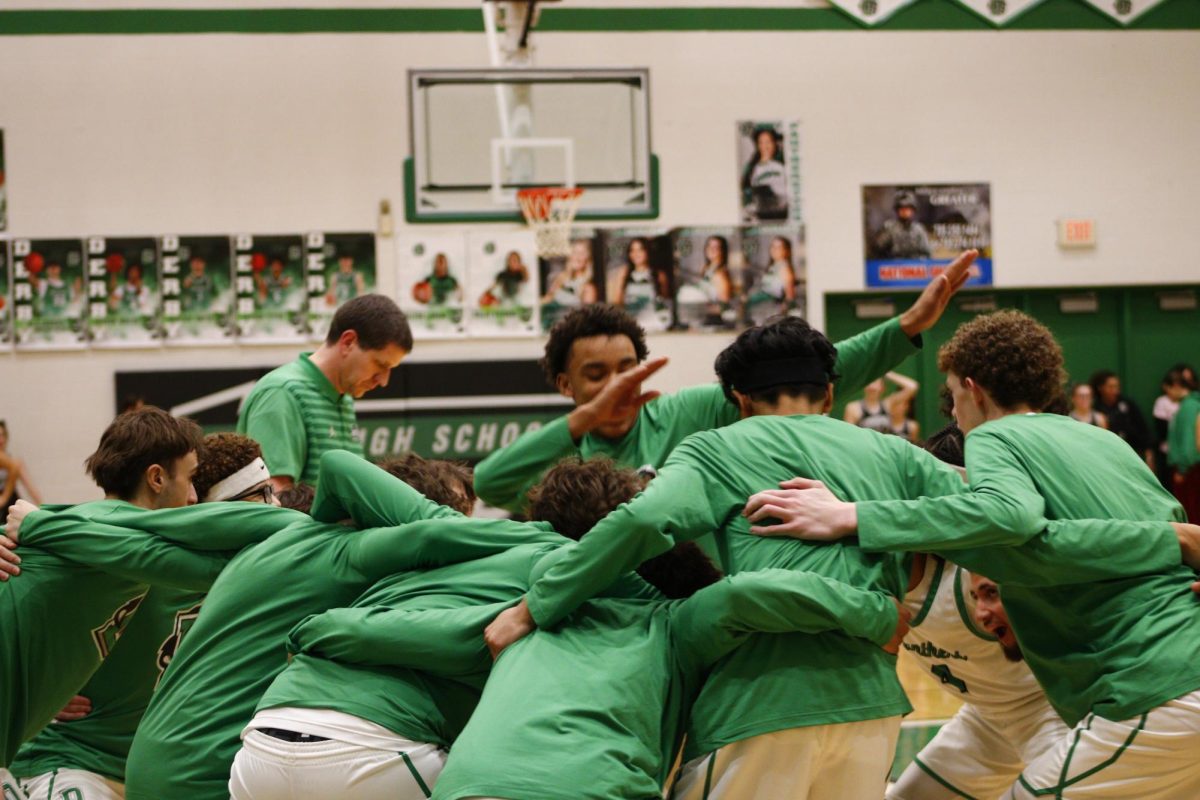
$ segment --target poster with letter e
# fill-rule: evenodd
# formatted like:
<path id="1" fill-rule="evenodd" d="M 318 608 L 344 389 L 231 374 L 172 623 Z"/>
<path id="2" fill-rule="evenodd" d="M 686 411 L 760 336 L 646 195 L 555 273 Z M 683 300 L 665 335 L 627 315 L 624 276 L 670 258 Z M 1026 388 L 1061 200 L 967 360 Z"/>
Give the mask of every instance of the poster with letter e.
<path id="1" fill-rule="evenodd" d="M 15 239 L 12 243 L 12 278 L 13 326 L 16 345 L 19 350 L 70 350 L 86 348 L 88 343 L 87 306 L 83 242 L 79 239 Z"/>
<path id="2" fill-rule="evenodd" d="M 980 254 L 973 265 L 966 286 L 991 286 L 993 282 L 990 195 L 990 186 L 983 183 L 863 186 L 863 208 L 865 271 L 865 285 L 869 288 L 920 288 L 941 273 L 963 249 L 977 248 Z"/>
<path id="3" fill-rule="evenodd" d="M 301 343 L 307 339 L 307 292 L 304 280 L 304 259 L 303 238 L 298 235 L 256 236 L 242 234 L 234 238 L 234 253 L 237 306 L 236 313 L 239 342 L 251 344 Z"/>
<path id="4" fill-rule="evenodd" d="M 118 348 L 156 346 L 161 342 L 158 248 L 155 238 L 111 238 L 95 236 L 87 238 L 87 280 L 89 303 L 88 318 L 93 347 Z"/>
<path id="5" fill-rule="evenodd" d="M 162 321 L 167 344 L 178 346 L 208 345 L 232 342 L 235 331 L 230 318 L 234 303 L 231 267 L 231 242 L 227 236 L 184 236 L 168 235 L 160 238 L 163 309 Z"/>
<path id="6" fill-rule="evenodd" d="M 308 324 L 313 341 L 323 341 L 336 311 L 346 301 L 375 290 L 376 272 L 375 237 L 373 233 L 326 233 L 317 231 L 308 233 L 305 239 L 306 250 L 305 259 L 306 280 L 308 291 Z"/>

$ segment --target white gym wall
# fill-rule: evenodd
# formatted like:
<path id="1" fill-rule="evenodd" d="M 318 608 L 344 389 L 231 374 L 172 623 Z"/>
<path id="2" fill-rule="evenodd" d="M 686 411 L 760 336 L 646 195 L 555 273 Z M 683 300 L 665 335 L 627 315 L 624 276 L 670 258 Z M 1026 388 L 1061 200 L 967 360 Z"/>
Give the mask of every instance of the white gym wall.
<path id="1" fill-rule="evenodd" d="M 851 32 L 534 33 L 539 67 L 646 66 L 651 70 L 652 140 L 661 162 L 661 225 L 735 223 L 737 207 L 736 119 L 794 116 L 804 120 L 802 148 L 811 316 L 820 325 L 823 292 L 862 289 L 859 185 L 916 181 L 989 181 L 992 185 L 996 283 L 1006 287 L 1195 282 L 1200 271 L 1181 237 L 1199 218 L 1200 158 L 1193 152 L 1200 137 L 1200 32 L 1009 32 Z M 0 127 L 5 131 L 10 237 L 304 232 L 374 229 L 379 200 L 390 199 L 400 234 L 410 230 L 403 222 L 402 161 L 408 153 L 405 72 L 409 68 L 486 66 L 488 53 L 482 34 L 0 36 Z M 187 350 L 0 355 L 0 417 L 9 420 L 14 451 L 25 459 L 49 501 L 77 501 L 96 496 L 80 465 L 112 415 L 112 375 L 117 370 L 270 365 L 294 358 L 294 348 L 233 347 Z M 667 390 L 711 378 L 711 360 L 727 340 L 720 335 L 657 335 L 651 352 L 673 358 L 656 385 Z M 540 341 L 419 343 L 412 359 L 535 357 Z M 1099 247 L 1069 254 L 1056 248 L 1054 220 L 1063 216 L 1096 218 Z M 392 243 L 380 241 L 380 291 L 394 290 Z"/>

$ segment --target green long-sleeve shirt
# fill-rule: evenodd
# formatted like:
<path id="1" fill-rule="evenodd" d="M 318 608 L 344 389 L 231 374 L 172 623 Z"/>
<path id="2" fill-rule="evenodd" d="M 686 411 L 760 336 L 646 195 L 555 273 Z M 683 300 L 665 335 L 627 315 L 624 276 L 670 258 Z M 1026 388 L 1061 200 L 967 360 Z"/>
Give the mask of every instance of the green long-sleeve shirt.
<path id="1" fill-rule="evenodd" d="M 577 454 L 585 458 L 603 454 L 623 467 L 662 467 L 675 447 L 690 434 L 730 425 L 738 420 L 738 408 L 728 401 L 718 384 L 687 388 L 677 393 L 662 396 L 642 407 L 633 428 L 620 439 L 609 439 L 593 433 L 586 434 L 577 444 L 571 437 L 565 416 L 537 430 L 525 434 L 512 444 L 493 453 L 477 465 L 475 472 L 475 489 L 480 498 L 493 505 L 518 512 L 524 505 L 527 492 L 549 468 L 564 457 Z M 920 338 L 908 339 L 896 318 L 837 344 L 836 370 L 841 376 L 837 384 L 838 392 L 852 393 L 891 370 L 920 347 Z"/>
<path id="2" fill-rule="evenodd" d="M 296 512 L 265 507 L 237 519 L 243 524 L 227 534 L 212 536 L 201 526 L 176 524 L 180 518 L 195 519 L 190 509 L 149 511 L 118 500 L 104 500 L 54 512 L 44 510 L 30 513 L 21 525 L 22 576 L 0 584 L 0 636 L 7 644 L 0 652 L 0 764 L 9 765 L 21 743 L 36 735 L 97 670 L 122 626 L 151 585 L 201 591 L 211 585 L 229 559 L 229 551 L 267 536 Z M 213 519 L 225 519 L 225 511 L 219 510 Z M 129 523 L 145 527 L 131 529 Z"/>
<path id="3" fill-rule="evenodd" d="M 520 544 L 562 541 L 558 535 L 532 525 L 500 520 L 472 520 L 427 500 L 402 482 L 366 462 L 346 454 L 330 453 L 321 459 L 321 509 L 334 502 L 325 489 L 338 483 L 331 479 L 342 457 L 388 488 L 386 503 L 403 525 L 358 530 L 314 520 L 292 526 L 236 556 L 214 584 L 191 631 L 168 668 L 136 734 L 127 765 L 126 797 L 130 800 L 159 800 L 164 797 L 227 798 L 228 772 L 239 743 L 239 733 L 274 677 L 286 666 L 285 635 L 303 617 L 348 604 L 378 580 L 394 573 L 466 561 L 502 552 Z"/>
<path id="4" fill-rule="evenodd" d="M 1114 721 L 1131 718 L 1200 686 L 1200 619 L 1190 587 L 1195 573 L 1180 564 L 1169 521 L 1183 521 L 1182 510 L 1137 455 L 1112 433 L 1053 414 L 1011 415 L 982 425 L 967 436 L 966 458 L 971 490 L 958 496 L 857 503 L 859 541 L 864 548 L 875 550 L 933 549 L 958 562 L 961 548 L 988 547 L 988 562 L 976 565 L 985 574 L 1012 554 L 1021 557 L 1043 526 L 1041 521 L 1102 520 L 1146 531 L 1165 555 L 1159 571 L 1077 585 L 1070 580 L 1076 564 L 1064 558 L 1057 567 L 1067 585 L 1034 587 L 1001 584 L 1005 607 L 1031 668 L 1063 719 L 1071 725 L 1090 712 Z M 1126 556 L 1114 551 L 1113 558 L 1123 562 Z"/>
<path id="5" fill-rule="evenodd" d="M 1168 462 L 1181 472 L 1186 472 L 1200 462 L 1200 449 L 1197 438 L 1197 427 L 1200 422 L 1200 392 L 1194 391 L 1182 400 L 1176 414 L 1172 419 L 1168 431 Z M 1200 523 L 1199 519 L 1191 522 Z"/>
<path id="6" fill-rule="evenodd" d="M 119 782 L 124 782 L 125 762 L 134 734 L 149 702 L 155 686 L 179 642 L 198 613 L 204 593 L 153 587 L 141 600 L 109 656 L 79 693 L 91 700 L 91 709 L 87 716 L 79 720 L 49 725 L 21 748 L 11 767 L 14 775 L 28 778 L 57 769 L 81 769 L 100 774 Z"/>
<path id="7" fill-rule="evenodd" d="M 863 637 L 864 647 L 874 648 L 890 639 L 896 624 L 896 611 L 885 595 L 853 588 L 815 575 L 783 570 L 770 570 L 729 577 L 681 601 L 591 600 L 579 608 L 569 625 L 553 631 L 539 630 L 507 649 L 495 663 L 475 713 L 459 737 L 432 794 L 440 800 L 481 796 L 518 797 L 526 800 L 658 798 L 678 747 L 683 719 L 709 667 L 740 644 L 800 634 L 786 632 Z M 445 657 L 459 671 L 488 655 L 476 645 L 485 620 L 463 637 L 429 622 L 427 616 L 408 620 L 407 637 L 466 643 L 457 660 Z M 571 757 L 555 756 L 568 741 Z"/>
<path id="8" fill-rule="evenodd" d="M 713 531 L 727 573 L 777 568 L 811 572 L 855 586 L 902 596 L 908 573 L 899 555 L 880 559 L 847 542 L 825 545 L 752 535 L 741 512 L 749 495 L 796 476 L 820 479 L 842 497 L 912 497 L 961 491 L 962 479 L 956 471 L 903 440 L 818 415 L 754 417 L 685 439 L 644 492 L 608 515 L 535 584 L 527 595 L 529 610 L 540 627 L 552 626 L 619 574 L 681 541 Z M 814 636 L 794 634 L 749 642 L 715 669 L 695 707 L 689 735 L 688 753 L 702 753 L 753 735 L 793 727 L 887 717 L 911 710 L 895 674 L 895 658 L 868 644 L 837 633 Z"/>

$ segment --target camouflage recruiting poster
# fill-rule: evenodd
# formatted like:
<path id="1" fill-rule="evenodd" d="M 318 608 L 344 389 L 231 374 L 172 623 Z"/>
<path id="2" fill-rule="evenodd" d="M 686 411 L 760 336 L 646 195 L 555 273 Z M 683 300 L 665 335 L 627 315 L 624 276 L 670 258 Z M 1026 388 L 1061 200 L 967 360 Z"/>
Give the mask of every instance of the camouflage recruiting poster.
<path id="1" fill-rule="evenodd" d="M 17 239 L 12 242 L 12 290 L 15 340 L 19 350 L 81 349 L 86 347 L 88 335 L 86 316 L 85 272 L 83 241 L 78 239 Z"/>
<path id="2" fill-rule="evenodd" d="M 901 185 L 862 187 L 865 266 L 865 285 L 870 288 L 920 288 L 941 273 L 961 251 L 976 247 L 981 253 L 972 266 L 967 286 L 992 286 L 992 251 L 989 183 Z"/>
<path id="3" fill-rule="evenodd" d="M 743 261 L 737 289 L 742 309 L 742 322 L 746 325 L 760 324 L 777 315 L 804 316 L 806 312 L 807 286 L 803 228 L 799 226 L 758 226 L 741 229 Z"/>
<path id="4" fill-rule="evenodd" d="M 307 293 L 304 278 L 304 241 L 300 235 L 255 236 L 243 234 L 234 238 L 234 255 L 236 282 L 236 323 L 239 342 L 249 344 L 301 343 L 307 340 Z"/>
<path id="5" fill-rule="evenodd" d="M 397 302 L 408 318 L 416 338 L 436 338 L 459 337 L 465 335 L 464 300 L 468 295 L 467 280 L 467 248 L 465 236 L 457 235 L 433 235 L 417 237 L 405 237 L 397 240 L 398 255 Z"/>
<path id="6" fill-rule="evenodd" d="M 672 283 L 672 247 L 670 238 L 663 229 L 626 229 L 607 231 L 605 238 L 605 273 L 607 302 L 622 307 L 633 316 L 647 332 L 658 332 L 670 329 L 674 322 L 673 308 L 674 298 Z"/>
<path id="7" fill-rule="evenodd" d="M 676 310 L 679 326 L 692 330 L 729 330 L 735 326 L 739 318 L 739 299 L 735 289 L 740 280 L 742 258 L 739 228 L 681 228 L 673 230 L 671 235 L 675 259 Z"/>
<path id="8" fill-rule="evenodd" d="M 473 233 L 469 238 L 469 259 L 468 286 L 472 287 L 467 324 L 468 335 L 475 336 L 533 335 L 539 331 L 537 317 L 539 307 L 536 269 L 537 257 L 534 237 L 530 231 L 503 234 Z"/>
<path id="9" fill-rule="evenodd" d="M 540 319 L 543 332 L 548 332 L 556 322 L 573 309 L 604 301 L 603 271 L 597 268 L 602 250 L 600 231 L 580 228 L 571 232 L 569 255 L 538 259 Z"/>
<path id="10" fill-rule="evenodd" d="M 88 321 L 92 346 L 104 348 L 116 348 L 153 346 L 161 343 L 159 275 L 157 244 L 154 238 L 122 238 L 88 237 L 87 242 Z"/>
<path id="11" fill-rule="evenodd" d="M 738 161 L 740 222 L 746 224 L 801 222 L 800 135 L 798 120 L 759 120 L 737 122 L 737 157 Z"/>
<path id="12" fill-rule="evenodd" d="M 333 233 L 311 232 L 306 237 L 305 269 L 308 294 L 308 324 L 312 338 L 316 341 L 323 341 L 334 313 L 341 304 L 360 295 L 373 292 L 377 284 L 377 270 L 375 250 L 375 237 L 373 233 Z"/>
<path id="13" fill-rule="evenodd" d="M 230 238 L 223 236 L 182 236 L 168 235 L 160 239 L 163 306 L 162 323 L 167 344 L 180 346 L 221 344 L 232 342 L 235 331 L 232 316 L 234 305 Z"/>
<path id="14" fill-rule="evenodd" d="M 11 286 L 9 248 L 9 242 L 5 240 L 0 240 L 0 350 L 8 350 L 11 346 L 11 321 L 12 301 L 10 291 Z"/>

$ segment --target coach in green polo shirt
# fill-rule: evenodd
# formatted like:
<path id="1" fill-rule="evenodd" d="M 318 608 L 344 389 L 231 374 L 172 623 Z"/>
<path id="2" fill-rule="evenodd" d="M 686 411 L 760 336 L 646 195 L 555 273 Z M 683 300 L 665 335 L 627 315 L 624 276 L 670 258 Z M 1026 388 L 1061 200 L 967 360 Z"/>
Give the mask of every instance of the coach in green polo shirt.
<path id="1" fill-rule="evenodd" d="M 240 409 L 237 430 L 259 442 L 276 491 L 300 482 L 315 484 L 321 455 L 328 450 L 345 449 L 362 455 L 362 441 L 357 437 L 353 399 L 388 383 L 390 372 L 412 350 L 413 336 L 405 316 L 391 299 L 379 294 L 367 294 L 346 302 L 335 313 L 326 340 L 315 353 L 303 353 L 294 361 L 277 368 L 258 381 Z"/>

